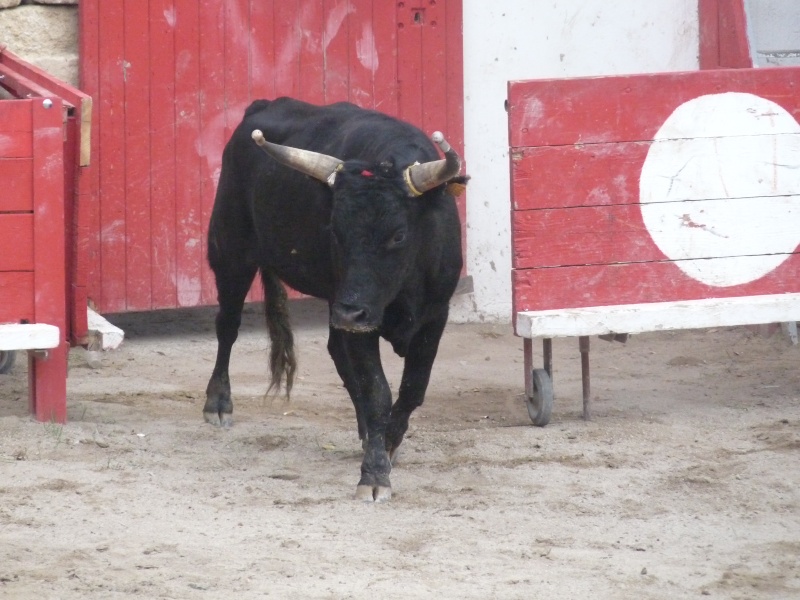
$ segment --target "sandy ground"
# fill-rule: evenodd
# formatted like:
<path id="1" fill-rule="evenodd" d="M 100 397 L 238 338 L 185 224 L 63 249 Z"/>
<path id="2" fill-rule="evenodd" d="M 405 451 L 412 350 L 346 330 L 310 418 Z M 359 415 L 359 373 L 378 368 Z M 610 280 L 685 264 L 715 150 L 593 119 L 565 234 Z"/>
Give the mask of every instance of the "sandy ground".
<path id="1" fill-rule="evenodd" d="M 593 422 L 580 419 L 580 367 L 576 339 L 555 340 L 556 402 L 550 426 L 532 427 L 523 401 L 522 344 L 507 325 L 451 325 L 446 332 L 425 406 L 416 412 L 392 478 L 394 496 L 390 504 L 370 505 L 353 500 L 361 456 L 352 407 L 327 355 L 325 317 L 316 301 L 294 305 L 301 375 L 291 402 L 266 399 L 266 338 L 258 307 L 249 307 L 232 363 L 235 426 L 220 430 L 204 423 L 201 412 L 215 349 L 212 311 L 198 310 L 112 317 L 127 332 L 127 342 L 92 369 L 82 349 L 72 351 L 68 425 L 34 422 L 27 415 L 25 360 L 0 380 L 0 597 L 9 598 L 469 598 L 671 599 L 676 598 L 799 598 L 800 584 L 800 350 L 779 333 L 768 338 L 743 328 L 638 335 L 625 344 L 592 341 Z M 386 349 L 387 372 L 395 390 L 401 363 Z"/>

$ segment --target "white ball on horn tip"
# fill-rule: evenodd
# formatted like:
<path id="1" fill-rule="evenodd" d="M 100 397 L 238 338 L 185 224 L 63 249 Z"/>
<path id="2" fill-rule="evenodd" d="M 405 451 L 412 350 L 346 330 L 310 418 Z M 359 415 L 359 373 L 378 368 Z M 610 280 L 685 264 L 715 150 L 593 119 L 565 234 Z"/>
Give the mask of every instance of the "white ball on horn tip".
<path id="1" fill-rule="evenodd" d="M 256 129 L 252 132 L 251 136 L 252 138 L 257 144 L 261 145 L 265 140 L 265 139 L 261 130 Z"/>

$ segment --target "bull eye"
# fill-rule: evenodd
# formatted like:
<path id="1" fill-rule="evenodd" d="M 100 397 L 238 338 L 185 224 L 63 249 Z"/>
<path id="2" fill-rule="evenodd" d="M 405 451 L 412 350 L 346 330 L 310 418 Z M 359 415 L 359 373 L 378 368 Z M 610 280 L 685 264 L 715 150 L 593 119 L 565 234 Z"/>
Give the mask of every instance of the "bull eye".
<path id="1" fill-rule="evenodd" d="M 405 228 L 402 228 L 395 231 L 387 244 L 387 248 L 391 249 L 396 248 L 404 244 L 407 238 L 407 233 Z"/>

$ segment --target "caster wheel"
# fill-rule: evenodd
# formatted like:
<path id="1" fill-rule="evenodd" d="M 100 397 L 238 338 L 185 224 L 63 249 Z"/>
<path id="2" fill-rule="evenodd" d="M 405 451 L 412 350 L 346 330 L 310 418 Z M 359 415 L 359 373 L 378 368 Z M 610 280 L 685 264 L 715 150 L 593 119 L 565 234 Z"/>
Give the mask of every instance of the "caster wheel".
<path id="1" fill-rule="evenodd" d="M 16 353 L 13 351 L 0 351 L 0 374 L 4 374 L 9 372 L 13 367 L 15 363 L 16 357 Z"/>
<path id="2" fill-rule="evenodd" d="M 554 397 L 552 381 L 546 370 L 542 369 L 532 369 L 532 395 L 526 397 L 526 404 L 529 415 L 534 425 L 542 427 L 548 424 L 551 416 Z"/>

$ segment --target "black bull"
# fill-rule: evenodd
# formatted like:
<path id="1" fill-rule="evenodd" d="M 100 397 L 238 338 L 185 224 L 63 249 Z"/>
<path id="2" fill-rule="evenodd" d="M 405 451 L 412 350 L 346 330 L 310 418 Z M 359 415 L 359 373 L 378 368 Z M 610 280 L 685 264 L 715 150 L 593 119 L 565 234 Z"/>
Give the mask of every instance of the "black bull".
<path id="1" fill-rule="evenodd" d="M 438 345 L 447 320 L 449 304 L 462 268 L 460 225 L 452 187 L 467 181 L 459 176 L 460 158 L 438 134 L 433 135 L 446 157 L 441 159 L 434 145 L 420 130 L 400 120 L 346 103 L 319 107 L 289 98 L 253 102 L 225 148 L 217 193 L 209 228 L 208 259 L 216 277 L 219 307 L 216 323 L 218 346 L 216 363 L 208 385 L 204 416 L 212 424 L 231 425 L 232 405 L 228 372 L 231 349 L 237 337 L 244 300 L 257 271 L 261 272 L 270 340 L 271 388 L 291 389 L 296 366 L 283 282 L 302 293 L 328 300 L 330 309 L 329 352 L 353 402 L 365 451 L 356 496 L 367 501 L 382 501 L 391 498 L 390 465 L 406 431 L 411 412 L 423 403 Z M 402 379 L 395 404 L 381 364 L 378 341 L 382 335 L 405 361 Z"/>

